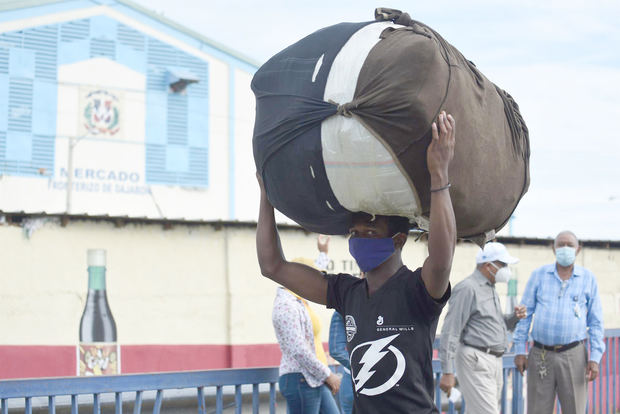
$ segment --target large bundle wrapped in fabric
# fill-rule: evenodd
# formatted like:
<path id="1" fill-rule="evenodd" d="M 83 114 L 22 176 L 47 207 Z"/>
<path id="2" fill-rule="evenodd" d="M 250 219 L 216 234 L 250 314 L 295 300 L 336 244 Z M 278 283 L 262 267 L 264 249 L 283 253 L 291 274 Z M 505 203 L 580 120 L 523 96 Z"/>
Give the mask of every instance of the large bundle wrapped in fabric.
<path id="1" fill-rule="evenodd" d="M 406 216 L 421 229 L 427 229 L 430 204 L 430 178 L 426 163 L 426 151 L 431 139 L 431 125 L 441 110 L 451 113 L 457 121 L 455 156 L 450 166 L 451 194 L 456 217 L 458 237 L 484 242 L 506 223 L 529 186 L 529 141 L 527 128 L 512 97 L 491 82 L 455 48 L 429 27 L 396 10 L 377 8 L 375 22 L 343 23 L 319 30 L 275 55 L 256 72 L 251 85 L 256 97 L 256 116 L 253 143 L 256 166 L 263 179 L 269 199 L 277 209 L 310 231 L 326 234 L 345 234 L 349 228 L 352 212 L 364 211 L 371 214 Z"/>

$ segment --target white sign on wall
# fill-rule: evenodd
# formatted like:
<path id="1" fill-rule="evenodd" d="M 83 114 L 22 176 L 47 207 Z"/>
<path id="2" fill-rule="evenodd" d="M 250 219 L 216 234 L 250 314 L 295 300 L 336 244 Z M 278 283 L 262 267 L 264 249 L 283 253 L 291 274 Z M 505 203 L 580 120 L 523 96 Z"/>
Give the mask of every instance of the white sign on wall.
<path id="1" fill-rule="evenodd" d="M 66 194 L 65 209 L 74 214 L 142 215 L 151 216 L 159 215 L 150 195 L 150 190 L 146 183 L 145 172 L 145 76 L 107 58 L 95 58 L 89 60 L 59 67 L 59 82 L 58 106 L 67 110 L 59 110 L 55 160 L 55 175 L 48 185 L 49 190 Z"/>
<path id="2" fill-rule="evenodd" d="M 79 135 L 103 138 L 111 138 L 122 139 L 124 131 L 123 122 L 126 117 L 123 111 L 124 94 L 121 90 L 117 90 L 112 88 L 87 86 L 80 87 L 80 101 L 78 109 L 81 113 L 78 117 Z"/>

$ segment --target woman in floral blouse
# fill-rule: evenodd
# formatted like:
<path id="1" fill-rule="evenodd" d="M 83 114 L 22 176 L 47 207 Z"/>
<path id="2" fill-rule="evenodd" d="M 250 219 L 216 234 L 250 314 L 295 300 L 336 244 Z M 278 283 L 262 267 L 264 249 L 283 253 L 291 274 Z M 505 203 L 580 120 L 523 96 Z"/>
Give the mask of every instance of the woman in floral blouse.
<path id="1" fill-rule="evenodd" d="M 327 359 L 320 340 L 320 323 L 318 317 L 305 300 L 285 288 L 279 287 L 276 296 L 272 313 L 272 321 L 276 335 L 282 354 L 279 370 L 279 385 L 280 391 L 287 401 L 287 414 L 338 414 L 339 410 L 332 393 L 337 393 L 340 385 L 340 377 L 333 373 L 327 365 Z M 326 259 L 327 243 L 319 241 L 319 249 L 321 253 L 317 262 Z M 312 265 L 311 261 L 298 258 L 298 262 Z"/>

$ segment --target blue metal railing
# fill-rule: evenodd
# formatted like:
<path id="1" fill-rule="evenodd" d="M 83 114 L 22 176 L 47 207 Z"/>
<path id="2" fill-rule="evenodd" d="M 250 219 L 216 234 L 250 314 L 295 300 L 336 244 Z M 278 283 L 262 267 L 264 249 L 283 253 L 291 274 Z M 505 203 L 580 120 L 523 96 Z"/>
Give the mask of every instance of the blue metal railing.
<path id="1" fill-rule="evenodd" d="M 276 386 L 278 379 L 278 369 L 274 368 L 232 369 L 168 373 L 120 375 L 116 376 L 85 377 L 49 378 L 0 381 L 0 414 L 8 414 L 8 399 L 21 398 L 25 400 L 24 410 L 25 414 L 32 414 L 32 399 L 36 397 L 48 397 L 48 414 L 55 414 L 57 396 L 71 396 L 71 414 L 78 414 L 78 395 L 93 395 L 93 414 L 101 414 L 101 395 L 106 394 L 115 394 L 115 414 L 123 414 L 123 393 L 135 392 L 133 414 L 141 414 L 143 393 L 152 390 L 157 391 L 153 407 L 153 414 L 160 414 L 164 390 L 183 389 L 196 389 L 198 414 L 207 414 L 207 408 L 205 402 L 205 388 L 211 388 L 215 393 L 215 412 L 219 414 L 224 411 L 224 386 L 234 386 L 235 413 L 240 414 L 242 407 L 242 385 L 252 385 L 252 413 L 259 413 L 259 385 L 266 384 L 269 388 L 269 414 L 275 414 Z"/>
<path id="2" fill-rule="evenodd" d="M 123 414 L 123 393 L 136 392 L 133 407 L 133 414 L 141 414 L 143 393 L 147 391 L 157 391 L 153 407 L 153 414 L 160 414 L 164 390 L 181 389 L 196 389 L 198 414 L 207 414 L 207 408 L 205 402 L 205 388 L 211 388 L 211 393 L 215 392 L 215 413 L 220 414 L 224 412 L 224 387 L 234 386 L 234 406 L 236 414 L 240 414 L 242 409 L 242 385 L 252 385 L 252 413 L 259 413 L 259 385 L 264 384 L 269 385 L 269 414 L 275 414 L 276 384 L 278 380 L 278 368 L 258 368 L 254 369 L 236 369 L 167 373 L 90 377 L 48 378 L 0 381 L 0 392 L 1 414 L 8 414 L 8 399 L 24 399 L 24 414 L 32 414 L 32 399 L 38 397 L 48 397 L 48 414 L 55 414 L 57 396 L 71 396 L 71 414 L 78 414 L 78 396 L 83 395 L 93 395 L 92 406 L 93 414 L 101 414 L 101 395 L 106 394 L 114 394 L 115 414 Z M 512 382 L 512 413 L 523 413 L 523 408 L 520 375 L 515 371 L 512 355 L 504 357 L 504 390 L 502 394 L 502 412 L 506 412 L 508 401 L 506 390 L 509 375 L 520 380 Z M 436 392 L 436 405 L 442 407 L 438 385 L 441 374 L 439 360 L 434 360 L 433 365 L 437 385 Z M 455 406 L 451 401 L 448 405 L 444 402 L 443 407 L 448 414 L 464 413 L 465 403 Z"/>
<path id="3" fill-rule="evenodd" d="M 252 413 L 259 413 L 260 395 L 268 389 L 270 414 L 276 413 L 276 384 L 278 380 L 278 368 L 271 368 L 231 369 L 169 373 L 137 374 L 97 377 L 81 377 L 5 380 L 0 381 L 0 414 L 8 414 L 9 400 L 23 398 L 25 414 L 33 414 L 33 398 L 43 397 L 47 398 L 49 414 L 56 414 L 57 397 L 70 398 L 71 414 L 78 414 L 78 396 L 91 395 L 93 414 L 101 414 L 101 395 L 114 395 L 115 414 L 122 414 L 124 397 L 129 393 L 134 393 L 133 414 L 141 414 L 144 392 L 156 392 L 153 404 L 153 414 L 160 414 L 165 390 L 188 389 L 196 390 L 198 414 L 207 414 L 206 396 L 214 397 L 215 413 L 220 414 L 228 407 L 224 405 L 225 389 L 234 388 L 232 405 L 236 414 L 241 414 L 244 394 L 251 388 Z M 617 413 L 620 397 L 620 367 L 619 363 L 620 341 L 620 329 L 605 330 L 607 349 L 601 362 L 599 378 L 589 384 L 587 413 Z M 507 354 L 503 358 L 503 370 L 504 386 L 502 392 L 501 413 L 524 414 L 523 378 L 514 365 L 514 355 Z M 442 404 L 438 385 L 441 374 L 440 361 L 434 359 L 433 366 L 436 383 L 436 405 L 441 408 Z M 465 402 L 458 407 L 444 401 L 442 409 L 449 414 L 465 413 Z M 558 406 L 557 414 L 561 412 Z"/>
<path id="4" fill-rule="evenodd" d="M 601 361 L 599 368 L 599 375 L 597 379 L 590 383 L 588 391 L 588 407 L 586 412 L 590 414 L 609 413 L 617 413 L 620 403 L 620 391 L 618 387 L 620 386 L 620 329 L 611 329 L 605 331 L 605 338 L 606 350 Z"/>

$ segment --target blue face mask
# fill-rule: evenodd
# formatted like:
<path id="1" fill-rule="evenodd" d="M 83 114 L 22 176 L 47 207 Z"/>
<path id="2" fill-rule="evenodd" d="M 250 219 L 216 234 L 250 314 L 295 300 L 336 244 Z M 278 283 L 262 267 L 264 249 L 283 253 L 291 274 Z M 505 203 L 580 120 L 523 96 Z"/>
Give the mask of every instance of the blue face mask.
<path id="1" fill-rule="evenodd" d="M 349 250 L 351 255 L 353 256 L 362 272 L 367 272 L 377 267 L 386 261 L 395 251 L 394 243 L 392 237 L 384 238 L 362 238 L 356 237 L 349 239 Z"/>
<path id="2" fill-rule="evenodd" d="M 576 249 L 568 246 L 557 248 L 555 250 L 556 258 L 557 262 L 560 266 L 567 267 L 573 264 L 575 260 L 576 254 Z"/>

